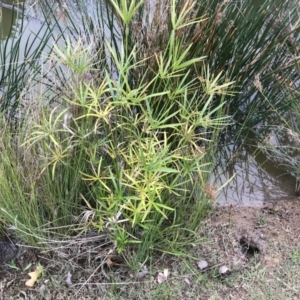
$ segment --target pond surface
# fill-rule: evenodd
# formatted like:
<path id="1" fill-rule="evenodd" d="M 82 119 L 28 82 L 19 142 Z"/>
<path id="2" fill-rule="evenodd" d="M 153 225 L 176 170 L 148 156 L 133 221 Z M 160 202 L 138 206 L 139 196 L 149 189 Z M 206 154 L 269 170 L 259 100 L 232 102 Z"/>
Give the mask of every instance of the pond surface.
<path id="1" fill-rule="evenodd" d="M 254 147 L 242 147 L 236 150 L 234 146 L 229 146 L 222 157 L 215 171 L 211 182 L 217 187 L 222 186 L 228 182 L 228 184 L 218 193 L 216 201 L 218 205 L 260 206 L 266 202 L 284 200 L 292 200 L 296 199 L 295 194 L 296 179 L 290 174 L 286 173 L 286 171 L 279 167 L 272 161 L 262 153 L 257 151 Z"/>

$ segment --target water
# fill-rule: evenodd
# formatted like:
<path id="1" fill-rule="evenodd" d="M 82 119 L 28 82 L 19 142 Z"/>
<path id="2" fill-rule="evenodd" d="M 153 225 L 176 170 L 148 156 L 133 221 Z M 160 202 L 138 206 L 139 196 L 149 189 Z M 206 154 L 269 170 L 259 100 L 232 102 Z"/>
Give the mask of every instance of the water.
<path id="1" fill-rule="evenodd" d="M 219 165 L 216 169 L 213 176 L 212 181 L 215 186 L 219 187 L 227 183 L 223 189 L 218 193 L 216 201 L 218 205 L 261 206 L 263 203 L 282 200 L 288 200 L 295 199 L 295 191 L 296 179 L 284 169 L 279 167 L 261 152 L 257 151 L 254 147 L 242 147 L 236 150 L 234 146 L 228 146 L 220 161 Z"/>
<path id="2" fill-rule="evenodd" d="M 28 1 L 24 2 L 20 2 L 17 8 L 13 8 L 13 0 L 9 0 L 4 3 L 0 2 L 0 11 L 3 15 L 0 19 L 0 57 L 2 66 L 1 70 L 0 85 L 1 110 L 9 107 L 9 103 L 16 103 L 21 110 L 17 112 L 22 115 L 30 98 L 30 94 L 36 91 L 43 95 L 45 102 L 52 102 L 57 94 L 57 85 L 62 85 L 68 81 L 68 73 L 65 72 L 65 68 L 60 64 L 55 64 L 51 58 L 53 46 L 55 44 L 64 49 L 67 41 L 73 42 L 82 32 L 84 27 L 82 24 L 90 21 L 89 17 L 95 19 L 94 15 L 88 15 L 90 10 L 97 12 L 100 4 L 86 0 L 86 14 L 78 13 L 84 9 L 79 9 L 77 2 L 71 1 L 66 1 L 63 6 L 57 1 L 48 1 L 46 5 L 43 1 L 35 2 Z M 85 43 L 90 44 L 91 38 L 88 33 L 84 33 Z M 7 117 L 16 117 L 16 110 L 9 110 Z M 44 82 L 43 91 L 41 89 L 40 81 Z M 66 16 L 71 15 L 73 22 Z M 31 82 L 29 91 L 27 82 Z M 57 79 L 54 84 L 53 78 Z M 57 81 L 58 76 L 61 82 Z M 52 16 L 54 11 L 55 17 Z"/>

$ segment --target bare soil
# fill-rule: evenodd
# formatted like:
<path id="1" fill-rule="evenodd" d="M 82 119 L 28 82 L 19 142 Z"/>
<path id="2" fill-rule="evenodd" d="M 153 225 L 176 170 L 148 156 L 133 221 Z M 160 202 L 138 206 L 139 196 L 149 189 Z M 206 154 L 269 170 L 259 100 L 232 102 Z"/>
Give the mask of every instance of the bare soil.
<path id="1" fill-rule="evenodd" d="M 214 239 L 218 241 L 219 247 L 215 250 L 218 254 L 219 260 L 222 261 L 222 255 L 227 263 L 228 257 L 232 256 L 230 260 L 233 266 L 247 260 L 255 255 L 259 257 L 262 266 L 273 269 L 281 265 L 284 258 L 289 249 L 298 246 L 300 233 L 300 202 L 296 197 L 294 201 L 288 201 L 268 204 L 261 207 L 236 207 L 230 206 L 217 208 L 206 221 L 202 231 L 206 232 L 213 231 Z"/>
<path id="2" fill-rule="evenodd" d="M 290 249 L 298 247 L 300 231 L 300 203 L 297 197 L 294 201 L 279 202 L 267 205 L 253 212 L 249 207 L 246 212 L 241 208 L 237 209 L 234 214 L 235 216 L 234 220 L 239 228 L 237 231 L 241 235 L 243 230 L 248 237 L 254 236 L 254 240 L 257 239 L 257 245 L 260 251 L 260 255 L 263 265 L 270 269 L 278 268 L 283 262 Z"/>
<path id="3" fill-rule="evenodd" d="M 200 246 L 197 252 L 199 257 L 211 261 L 210 265 L 225 265 L 232 271 L 227 278 L 232 277 L 237 273 L 235 284 L 231 286 L 217 285 L 214 298 L 212 291 L 208 291 L 198 299 L 299 299 L 300 293 L 298 278 L 296 288 L 294 279 L 291 270 L 299 271 L 300 261 L 300 245 L 299 241 L 300 231 L 300 200 L 296 198 L 292 201 L 280 201 L 259 207 L 219 207 L 214 210 L 203 226 L 201 233 L 210 237 L 209 242 Z M 276 296 L 270 297 L 266 291 L 274 289 Z M 245 284 L 245 277 L 248 282 L 250 284 Z M 283 287 L 278 291 L 279 286 Z M 290 296 L 286 296 L 288 291 Z"/>

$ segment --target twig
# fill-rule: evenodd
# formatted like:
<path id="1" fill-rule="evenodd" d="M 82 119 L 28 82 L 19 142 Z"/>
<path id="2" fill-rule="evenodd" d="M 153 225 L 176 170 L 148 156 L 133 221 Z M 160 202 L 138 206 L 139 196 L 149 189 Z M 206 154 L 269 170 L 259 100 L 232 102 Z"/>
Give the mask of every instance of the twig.
<path id="1" fill-rule="evenodd" d="M 204 273 L 218 267 L 224 264 L 222 263 L 218 263 L 220 264 L 216 264 L 210 267 L 208 267 L 200 271 L 200 273 Z"/>
<path id="2" fill-rule="evenodd" d="M 101 272 L 105 278 L 109 280 L 110 279 L 106 272 L 104 271 L 104 267 L 102 266 L 106 263 L 106 259 L 104 259 L 101 263 L 94 271 L 80 288 L 76 291 L 75 295 L 77 295 L 79 292 L 83 287 L 83 286 L 87 284 L 94 275 L 99 269 L 100 268 L 101 268 Z"/>

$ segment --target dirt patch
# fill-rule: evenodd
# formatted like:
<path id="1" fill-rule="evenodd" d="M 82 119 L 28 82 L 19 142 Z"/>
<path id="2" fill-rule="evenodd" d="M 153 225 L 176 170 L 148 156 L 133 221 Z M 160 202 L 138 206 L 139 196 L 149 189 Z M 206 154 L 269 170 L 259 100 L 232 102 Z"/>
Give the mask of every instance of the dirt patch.
<path id="1" fill-rule="evenodd" d="M 296 200 L 288 202 L 278 202 L 274 204 L 269 204 L 262 207 L 228 207 L 218 208 L 207 222 L 207 226 L 212 226 L 221 229 L 216 231 L 216 236 L 223 241 L 221 244 L 225 250 L 225 254 L 229 255 L 229 247 L 232 246 L 236 253 L 249 254 L 249 251 L 246 251 L 247 246 L 252 253 L 260 256 L 262 265 L 272 269 L 280 263 L 281 257 L 285 255 L 284 249 L 288 249 L 298 243 L 300 231 L 299 223 L 300 219 L 300 202 Z"/>
<path id="2" fill-rule="evenodd" d="M 215 248 L 213 251 L 209 245 L 209 252 L 206 256 L 218 257 L 218 262 L 223 262 L 232 265 L 233 268 L 239 265 L 245 265 L 251 258 L 255 257 L 260 260 L 261 266 L 272 269 L 281 265 L 290 249 L 297 246 L 300 233 L 300 202 L 296 200 L 287 202 L 279 202 L 266 205 L 262 207 L 218 207 L 212 214 L 203 227 L 202 234 L 208 234 L 213 236 Z"/>

